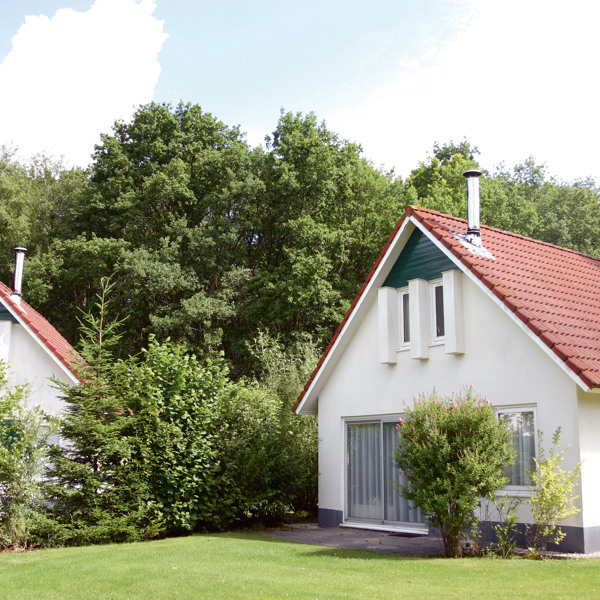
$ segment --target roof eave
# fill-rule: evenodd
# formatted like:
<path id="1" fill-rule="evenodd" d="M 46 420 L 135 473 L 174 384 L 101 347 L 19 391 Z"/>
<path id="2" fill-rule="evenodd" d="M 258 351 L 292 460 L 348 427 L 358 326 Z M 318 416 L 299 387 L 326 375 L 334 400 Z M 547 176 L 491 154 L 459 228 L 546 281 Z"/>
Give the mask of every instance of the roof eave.
<path id="1" fill-rule="evenodd" d="M 47 343 L 42 340 L 35 330 L 28 324 L 19 312 L 22 309 L 17 310 L 17 308 L 0 296 L 0 301 L 17 321 L 29 334 L 34 340 L 61 370 L 74 385 L 80 383 L 80 379 L 75 374 L 68 365 L 66 365 Z"/>
<path id="2" fill-rule="evenodd" d="M 395 262 L 414 229 L 416 222 L 411 216 L 413 208 L 408 206 L 405 214 L 397 224 L 350 307 L 335 333 L 299 397 L 293 409 L 297 414 L 308 415 L 318 413 L 318 397 L 328 374 L 336 363 L 342 351 L 347 344 L 351 334 L 356 328 L 369 304 L 369 300 L 376 289 L 382 285 L 388 273 L 383 271 L 385 266 L 391 260 Z"/>

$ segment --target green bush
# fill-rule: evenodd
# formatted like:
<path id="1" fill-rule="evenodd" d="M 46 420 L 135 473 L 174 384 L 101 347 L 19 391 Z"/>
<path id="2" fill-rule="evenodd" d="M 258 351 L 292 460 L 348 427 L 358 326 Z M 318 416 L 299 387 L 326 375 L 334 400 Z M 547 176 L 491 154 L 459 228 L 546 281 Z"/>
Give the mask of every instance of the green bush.
<path id="1" fill-rule="evenodd" d="M 107 297 L 111 286 L 106 282 L 97 302 L 96 311 L 87 315 L 82 325 L 81 364 L 76 368 L 82 383 L 73 387 L 61 386 L 66 406 L 60 429 L 63 444 L 53 452 L 54 469 L 47 485 L 50 500 L 48 521 L 39 525 L 38 534 L 48 544 L 83 544 L 140 540 L 158 535 L 203 530 L 216 530 L 254 521 L 283 521 L 297 508 L 316 508 L 317 453 L 317 437 L 314 419 L 299 418 L 290 410 L 316 354 L 308 341 L 285 353 L 273 339 L 261 334 L 253 353 L 265 368 L 262 380 L 233 383 L 222 360 L 199 359 L 184 346 L 167 341 L 162 344 L 152 337 L 140 356 L 115 361 L 113 351 L 119 340 L 118 323 L 108 320 Z"/>
<path id="2" fill-rule="evenodd" d="M 31 545 L 34 532 L 43 512 L 43 494 L 41 488 L 41 481 L 48 455 L 46 440 L 52 432 L 52 423 L 39 407 L 27 406 L 30 390 L 28 385 L 7 386 L 7 365 L 0 361 L 0 548 L 25 549 Z"/>
<path id="3" fill-rule="evenodd" d="M 317 473 L 315 464 L 316 444 L 316 428 L 310 419 L 301 418 L 292 413 L 290 406 L 272 391 L 255 383 L 239 388 L 238 394 L 232 398 L 224 413 L 229 426 L 222 450 L 223 476 L 235 500 L 236 522 L 280 522 L 289 519 L 295 509 L 314 510 L 316 502 L 314 487 Z"/>
<path id="4" fill-rule="evenodd" d="M 402 489 L 403 496 L 423 510 L 430 524 L 439 529 L 443 542 L 445 556 L 452 557 L 460 554 L 459 542 L 461 534 L 475 510 L 481 497 L 490 497 L 507 482 L 503 469 L 513 458 L 510 433 L 506 425 L 497 419 L 495 410 L 489 401 L 476 395 L 470 387 L 464 395 L 456 394 L 439 399 L 435 391 L 428 397 L 421 397 L 415 401 L 414 407 L 406 409 L 404 418 L 400 419 L 398 448 L 396 454 L 396 463 L 405 478 L 406 484 Z"/>
<path id="5" fill-rule="evenodd" d="M 495 546 L 489 551 L 502 558 L 508 558 L 513 555 L 517 545 L 517 535 L 518 531 L 517 526 L 518 519 L 517 510 L 522 503 L 522 499 L 513 497 L 505 493 L 500 499 L 493 500 L 498 516 L 498 523 L 493 524 L 492 529 L 496 539 Z"/>
<path id="6" fill-rule="evenodd" d="M 249 349 L 261 373 L 260 379 L 239 382 L 237 392 L 223 407 L 223 419 L 229 425 L 222 450 L 222 475 L 234 499 L 236 523 L 264 522 L 270 523 L 288 520 L 298 510 L 315 512 L 317 497 L 317 424 L 313 417 L 300 417 L 292 412 L 292 408 L 305 380 L 316 362 L 316 349 L 309 339 L 303 339 L 290 348 L 283 348 L 278 339 L 262 331 Z"/>
<path id="7" fill-rule="evenodd" d="M 313 510 L 316 506 L 317 446 L 316 424 L 313 419 L 299 418 L 291 409 L 313 353 L 311 344 L 302 344 L 287 353 L 269 336 L 261 334 L 252 352 L 265 368 L 261 380 L 232 383 L 224 365 L 218 361 L 201 361 L 184 346 L 168 342 L 161 344 L 152 339 L 140 362 L 131 366 L 126 394 L 135 417 L 135 435 L 138 446 L 136 461 L 148 484 L 150 511 L 170 532 L 223 529 L 235 524 L 246 524 L 257 521 L 279 522 L 288 518 L 298 508 Z"/>
<path id="8" fill-rule="evenodd" d="M 143 361 L 131 368 L 127 392 L 133 412 L 136 416 L 135 429 L 137 467 L 146 479 L 149 492 L 149 506 L 153 515 L 172 533 L 206 529 L 223 529 L 233 520 L 232 495 L 222 481 L 222 454 L 228 435 L 228 422 L 222 418 L 222 410 L 236 390 L 223 364 L 208 360 L 203 364 L 183 346 L 168 342 L 160 344 L 152 338 L 148 348 L 143 354 Z"/>

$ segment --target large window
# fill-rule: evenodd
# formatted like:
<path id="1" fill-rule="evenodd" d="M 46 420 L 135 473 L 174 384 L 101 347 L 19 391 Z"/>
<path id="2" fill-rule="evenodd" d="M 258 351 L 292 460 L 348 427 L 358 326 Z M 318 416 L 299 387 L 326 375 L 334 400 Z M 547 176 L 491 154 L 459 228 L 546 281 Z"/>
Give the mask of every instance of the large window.
<path id="1" fill-rule="evenodd" d="M 527 471 L 534 471 L 536 467 L 534 462 L 536 445 L 535 424 L 535 413 L 533 409 L 516 408 L 512 409 L 499 409 L 499 418 L 507 422 L 509 427 L 513 434 L 512 441 L 516 456 L 515 463 L 506 467 L 506 474 L 509 478 L 508 487 L 525 487 L 531 484 L 531 481 Z"/>
<path id="2" fill-rule="evenodd" d="M 401 496 L 399 490 L 403 480 L 401 474 L 395 465 L 394 456 L 397 445 L 396 421 L 371 420 L 346 423 L 347 449 L 347 484 L 346 515 L 349 520 L 360 520 L 375 523 L 401 523 L 423 527 L 424 520 L 420 510 L 416 509 Z"/>

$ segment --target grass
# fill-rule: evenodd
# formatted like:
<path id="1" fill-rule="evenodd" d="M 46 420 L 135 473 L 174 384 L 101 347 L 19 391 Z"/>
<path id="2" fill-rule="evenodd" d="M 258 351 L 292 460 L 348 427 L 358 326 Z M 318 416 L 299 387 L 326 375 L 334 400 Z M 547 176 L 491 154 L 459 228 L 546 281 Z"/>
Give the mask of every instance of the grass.
<path id="1" fill-rule="evenodd" d="M 537 599 L 600 598 L 600 559 L 536 561 L 468 558 L 452 560 L 405 558 L 365 551 L 354 551 L 301 544 L 237 533 L 167 539 L 148 543 L 60 549 L 0 556 L 0 598 L 48 600 L 53 599 L 216 599 L 220 598 L 373 599 L 409 598 L 413 600 L 434 598 Z"/>

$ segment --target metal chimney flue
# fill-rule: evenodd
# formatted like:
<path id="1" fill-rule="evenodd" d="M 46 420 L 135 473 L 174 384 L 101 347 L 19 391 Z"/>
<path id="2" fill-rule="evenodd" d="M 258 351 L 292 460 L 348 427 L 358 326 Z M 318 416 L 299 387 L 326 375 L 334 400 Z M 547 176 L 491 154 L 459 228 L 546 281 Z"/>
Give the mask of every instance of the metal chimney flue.
<path id="1" fill-rule="evenodd" d="M 468 201 L 468 229 L 465 237 L 468 242 L 476 246 L 481 246 L 480 217 L 480 185 L 479 178 L 481 175 L 481 171 L 473 169 L 465 172 L 464 175 L 467 179 Z"/>
<path id="2" fill-rule="evenodd" d="M 11 292 L 11 296 L 18 305 L 20 303 L 22 295 L 22 285 L 24 265 L 24 260 L 27 249 L 23 247 L 14 247 L 15 255 L 15 266 L 13 287 L 13 291 Z"/>

